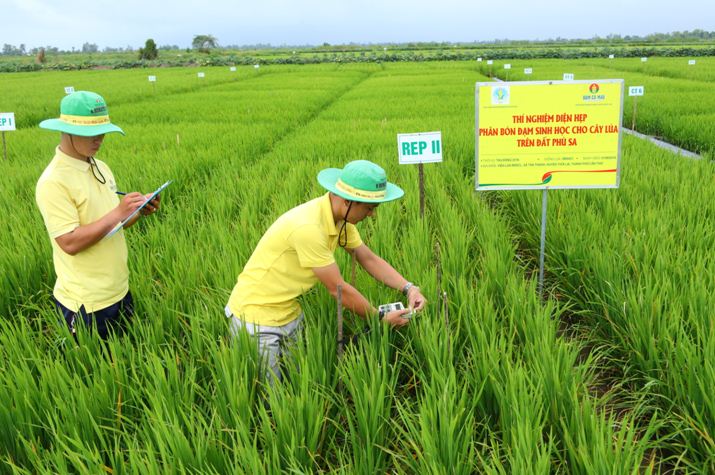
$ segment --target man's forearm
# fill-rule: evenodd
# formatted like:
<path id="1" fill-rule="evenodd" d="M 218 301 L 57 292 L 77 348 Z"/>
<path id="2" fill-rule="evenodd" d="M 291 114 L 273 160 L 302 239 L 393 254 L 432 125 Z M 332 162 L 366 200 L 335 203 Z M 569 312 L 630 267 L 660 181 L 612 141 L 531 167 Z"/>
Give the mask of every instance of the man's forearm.
<path id="1" fill-rule="evenodd" d="M 384 259 L 374 254 L 373 255 L 360 261 L 361 266 L 375 279 L 396 290 L 401 290 L 408 281 L 388 263 Z"/>
<path id="2" fill-rule="evenodd" d="M 376 312 L 375 308 L 368 301 L 359 291 L 348 283 L 345 282 L 341 284 L 342 292 L 341 298 L 343 307 L 348 309 L 364 318 L 368 318 L 372 314 Z M 337 288 L 333 294 L 333 295 L 337 300 Z"/>
<path id="3" fill-rule="evenodd" d="M 112 211 L 93 223 L 80 226 L 69 233 L 56 238 L 58 245 L 66 252 L 71 255 L 74 255 L 85 250 L 98 242 L 108 233 L 121 221 L 116 212 Z"/>

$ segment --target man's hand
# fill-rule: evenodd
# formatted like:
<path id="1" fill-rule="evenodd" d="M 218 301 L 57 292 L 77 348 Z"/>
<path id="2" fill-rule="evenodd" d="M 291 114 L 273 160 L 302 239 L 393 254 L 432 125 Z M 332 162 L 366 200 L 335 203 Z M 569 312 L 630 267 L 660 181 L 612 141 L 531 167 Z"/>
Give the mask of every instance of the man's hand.
<path id="1" fill-rule="evenodd" d="M 140 213 L 145 216 L 151 215 L 152 214 L 159 210 L 160 206 L 160 196 L 158 195 L 153 199 L 142 209 Z M 145 199 L 147 199 L 152 195 L 150 194 L 145 195 Z"/>
<path id="2" fill-rule="evenodd" d="M 403 288 L 407 280 L 399 274 L 390 264 L 370 250 L 364 243 L 353 251 L 357 260 L 364 269 L 377 280 L 392 288 L 399 290 Z M 426 300 L 417 287 L 414 286 L 409 289 L 407 294 L 409 305 L 414 311 L 419 311 L 423 309 L 426 303 Z"/>
<path id="3" fill-rule="evenodd" d="M 142 205 L 146 199 L 146 197 L 140 193 L 136 192 L 132 192 L 125 195 L 115 209 L 119 219 L 119 221 L 126 219 L 129 215 Z"/>
<path id="4" fill-rule="evenodd" d="M 408 291 L 408 306 L 415 311 L 421 311 L 424 307 L 426 303 L 426 299 L 421 293 L 419 288 L 413 285 Z"/>
<path id="5" fill-rule="evenodd" d="M 409 314 L 410 310 L 408 309 L 404 309 L 400 310 L 396 310 L 389 312 L 384 316 L 382 320 L 388 323 L 393 327 L 398 328 L 406 325 L 410 323 L 410 319 L 404 317 L 404 315 Z"/>

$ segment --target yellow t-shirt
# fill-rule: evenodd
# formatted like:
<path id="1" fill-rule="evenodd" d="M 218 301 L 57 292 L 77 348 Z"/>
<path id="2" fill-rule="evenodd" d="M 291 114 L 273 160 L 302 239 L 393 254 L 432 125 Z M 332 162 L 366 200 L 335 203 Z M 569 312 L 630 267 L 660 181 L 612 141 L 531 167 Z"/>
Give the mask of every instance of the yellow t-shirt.
<path id="1" fill-rule="evenodd" d="M 87 312 L 99 311 L 121 300 L 128 292 L 128 282 L 127 249 L 123 229 L 109 238 L 105 238 L 73 256 L 65 253 L 54 239 L 81 226 L 95 222 L 117 206 L 119 202 L 114 176 L 106 164 L 96 159 L 97 166 L 107 181 L 104 185 L 95 179 L 89 163 L 71 157 L 62 152 L 58 146 L 55 156 L 39 178 L 36 188 L 36 199 L 52 244 L 54 266 L 57 277 L 53 293 L 56 299 L 66 307 L 76 313 L 83 304 Z"/>
<path id="2" fill-rule="evenodd" d="M 302 313 L 297 298 L 313 287 L 319 281 L 311 268 L 327 266 L 335 262 L 333 253 L 338 246 L 338 234 L 342 221 L 336 224 L 333 217 L 329 194 L 321 196 L 290 210 L 277 219 L 265 233 L 241 273 L 229 299 L 228 306 L 233 314 L 250 323 L 268 326 L 283 326 L 296 318 Z M 353 224 L 348 223 L 346 227 L 348 239 L 347 248 L 353 249 L 363 244 L 358 231 Z"/>

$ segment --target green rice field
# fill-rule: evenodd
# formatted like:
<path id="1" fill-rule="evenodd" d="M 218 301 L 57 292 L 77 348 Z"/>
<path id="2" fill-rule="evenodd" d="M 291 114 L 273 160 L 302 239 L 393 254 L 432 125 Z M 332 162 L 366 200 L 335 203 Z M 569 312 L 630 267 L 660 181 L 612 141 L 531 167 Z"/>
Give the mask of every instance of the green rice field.
<path id="1" fill-rule="evenodd" d="M 0 244 L 0 473 L 185 473 L 610 474 L 715 472 L 715 329 L 711 312 L 715 305 L 715 233 L 709 219 L 715 215 L 712 154 L 715 149 L 715 58 L 700 58 L 690 67 L 685 58 L 512 61 L 507 78 L 503 63 L 451 62 L 248 67 L 135 69 L 1 74 L 0 112 L 14 112 L 19 130 L 6 133 L 8 159 L 0 163 Z M 401 331 L 348 315 L 347 333 L 361 335 L 338 361 L 336 302 L 320 285 L 303 297 L 306 331 L 283 383 L 270 388 L 260 383 L 256 348 L 246 337 L 231 341 L 223 308 L 241 270 L 264 231 L 284 211 L 324 192 L 315 179 L 318 171 L 359 159 L 376 161 L 406 193 L 402 200 L 380 206 L 374 218 L 358 225 L 365 242 L 423 290 L 429 305 Z M 57 116 L 65 86 L 98 92 L 108 101 L 111 119 L 127 133 L 107 136 L 98 157 L 110 165 L 121 190 L 149 192 L 170 178 L 175 181 L 164 193 L 160 212 L 127 230 L 131 287 L 138 308 L 129 333 L 104 345 L 82 330 L 76 345 L 50 302 L 54 279 L 50 242 L 35 203 L 35 185 L 59 141 L 59 134 L 37 128 L 39 121 Z M 508 80 L 560 80 L 565 72 L 579 79 L 625 79 L 625 86 L 645 85 L 645 96 L 638 98 L 637 129 L 703 155 L 702 161 L 683 158 L 632 136 L 623 135 L 621 187 L 610 189 L 550 191 L 546 262 L 546 299 L 537 295 L 541 193 L 536 191 L 474 191 L 474 88 L 492 74 Z M 396 134 L 441 130 L 445 162 L 425 165 L 426 212 L 420 219 L 417 167 L 397 165 Z M 396 301 L 400 296 L 358 269 L 355 284 L 374 304 Z M 336 254 L 346 281 L 352 272 L 347 254 Z M 625 98 L 623 125 L 631 127 L 632 98 Z"/>

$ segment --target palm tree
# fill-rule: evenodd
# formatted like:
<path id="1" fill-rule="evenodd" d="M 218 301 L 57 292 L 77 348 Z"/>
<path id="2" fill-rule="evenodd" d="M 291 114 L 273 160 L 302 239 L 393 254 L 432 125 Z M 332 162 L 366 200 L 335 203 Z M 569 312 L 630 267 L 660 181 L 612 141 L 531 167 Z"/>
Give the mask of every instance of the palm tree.
<path id="1" fill-rule="evenodd" d="M 192 42 L 192 47 L 197 50 L 204 53 L 209 53 L 211 48 L 215 48 L 219 46 L 216 38 L 211 35 L 196 35 Z"/>

